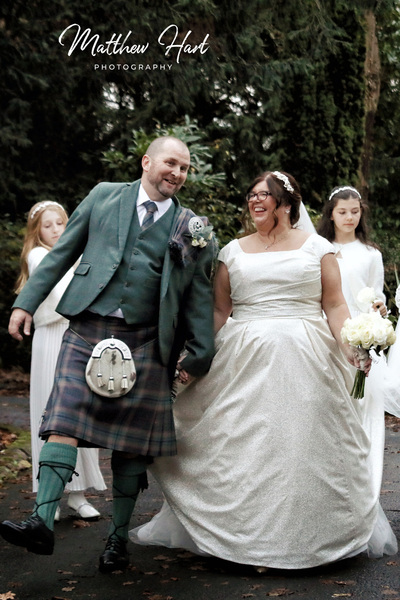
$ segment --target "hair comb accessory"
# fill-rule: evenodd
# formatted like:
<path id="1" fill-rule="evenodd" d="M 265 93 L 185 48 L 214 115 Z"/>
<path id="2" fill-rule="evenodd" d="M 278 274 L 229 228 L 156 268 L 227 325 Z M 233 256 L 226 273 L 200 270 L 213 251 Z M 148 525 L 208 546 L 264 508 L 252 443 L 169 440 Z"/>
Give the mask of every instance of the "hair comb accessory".
<path id="1" fill-rule="evenodd" d="M 61 208 L 65 213 L 65 210 L 63 206 L 57 202 L 53 201 L 44 201 L 37 206 L 30 216 L 32 220 L 36 214 L 40 211 L 48 207 L 49 206 L 57 206 Z"/>
<path id="2" fill-rule="evenodd" d="M 356 188 L 355 188 L 351 186 L 344 186 L 338 188 L 332 192 L 331 193 L 328 199 L 328 201 L 332 201 L 330 200 L 338 193 L 344 191 L 351 191 L 357 194 L 357 195 L 361 200 L 361 195 Z"/>
<path id="3" fill-rule="evenodd" d="M 284 186 L 285 189 L 290 192 L 293 192 L 294 190 L 293 186 L 291 185 L 289 180 L 287 176 L 282 173 L 278 171 L 275 171 L 271 173 L 273 174 L 273 175 L 283 182 Z"/>

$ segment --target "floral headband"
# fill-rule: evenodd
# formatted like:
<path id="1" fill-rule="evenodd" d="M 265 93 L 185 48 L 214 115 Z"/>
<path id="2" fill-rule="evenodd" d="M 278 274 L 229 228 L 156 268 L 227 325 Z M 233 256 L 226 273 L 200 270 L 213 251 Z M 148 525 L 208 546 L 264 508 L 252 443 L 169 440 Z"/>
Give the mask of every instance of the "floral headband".
<path id="1" fill-rule="evenodd" d="M 331 193 L 328 199 L 328 203 L 337 193 L 344 191 L 351 191 L 357 194 L 357 195 L 361 200 L 361 195 L 358 191 L 358 190 L 351 186 L 344 186 L 336 189 Z"/>
<path id="2" fill-rule="evenodd" d="M 65 213 L 65 211 L 64 207 L 57 202 L 53 201 L 45 201 L 43 202 L 37 206 L 30 216 L 31 219 L 33 219 L 37 212 L 41 211 L 49 206 L 56 206 L 60 207 Z"/>
<path id="3" fill-rule="evenodd" d="M 293 192 L 294 190 L 293 186 L 291 185 L 289 180 L 287 176 L 282 173 L 278 171 L 275 171 L 271 173 L 273 174 L 273 175 L 283 182 L 284 186 L 285 189 L 290 192 Z"/>

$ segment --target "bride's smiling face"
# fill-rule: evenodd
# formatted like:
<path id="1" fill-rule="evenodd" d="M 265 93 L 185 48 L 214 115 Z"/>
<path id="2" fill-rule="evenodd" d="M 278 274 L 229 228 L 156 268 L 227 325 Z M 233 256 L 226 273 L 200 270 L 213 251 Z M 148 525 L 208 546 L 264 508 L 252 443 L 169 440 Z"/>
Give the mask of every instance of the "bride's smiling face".
<path id="1" fill-rule="evenodd" d="M 267 181 L 263 181 L 254 186 L 254 187 L 249 194 L 247 200 L 251 217 L 256 226 L 257 227 L 272 220 L 273 222 L 273 216 L 272 216 L 277 204 L 268 188 Z"/>

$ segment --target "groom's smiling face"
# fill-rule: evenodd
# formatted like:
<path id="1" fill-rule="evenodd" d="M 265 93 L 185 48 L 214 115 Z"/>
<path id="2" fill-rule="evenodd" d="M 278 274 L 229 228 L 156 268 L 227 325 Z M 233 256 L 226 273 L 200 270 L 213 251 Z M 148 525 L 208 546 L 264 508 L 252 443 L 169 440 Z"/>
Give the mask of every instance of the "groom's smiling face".
<path id="1" fill-rule="evenodd" d="M 152 155 L 144 155 L 142 162 L 143 171 L 142 178 L 142 184 L 150 199 L 157 201 L 161 201 L 171 197 L 179 191 L 186 180 L 188 171 L 190 164 L 190 155 L 188 150 L 184 144 L 174 140 L 168 140 Z"/>

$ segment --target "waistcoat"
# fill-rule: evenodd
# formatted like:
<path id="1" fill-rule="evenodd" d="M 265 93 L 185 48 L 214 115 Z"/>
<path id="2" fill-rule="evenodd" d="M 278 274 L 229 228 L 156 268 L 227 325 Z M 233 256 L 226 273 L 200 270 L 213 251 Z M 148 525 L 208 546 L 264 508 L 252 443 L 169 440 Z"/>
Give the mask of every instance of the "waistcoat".
<path id="1" fill-rule="evenodd" d="M 136 209 L 134 212 L 121 263 L 107 286 L 88 309 L 105 316 L 117 309 L 121 308 L 127 323 L 141 326 L 156 325 L 158 321 L 161 277 L 164 259 L 174 214 L 174 205 L 172 205 L 165 214 L 144 231 L 141 230 Z"/>

